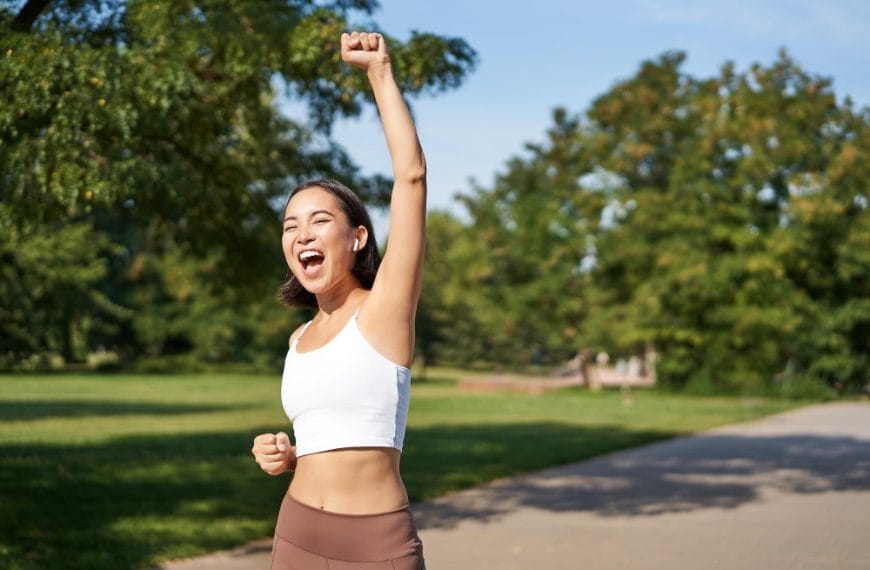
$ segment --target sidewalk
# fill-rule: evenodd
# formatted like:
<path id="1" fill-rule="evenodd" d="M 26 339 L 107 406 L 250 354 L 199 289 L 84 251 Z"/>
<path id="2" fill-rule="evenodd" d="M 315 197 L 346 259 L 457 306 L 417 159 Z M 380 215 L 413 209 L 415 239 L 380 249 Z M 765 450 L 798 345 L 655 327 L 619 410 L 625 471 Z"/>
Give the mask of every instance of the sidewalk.
<path id="1" fill-rule="evenodd" d="M 836 403 L 817 405 L 747 423 L 724 427 L 696 436 L 680 438 L 579 463 L 501 481 L 414 505 L 429 570 L 596 569 L 667 570 L 726 569 L 870 569 L 870 403 Z M 171 570 L 252 570 L 269 568 L 270 542 L 262 541 L 237 550 L 166 565 Z"/>

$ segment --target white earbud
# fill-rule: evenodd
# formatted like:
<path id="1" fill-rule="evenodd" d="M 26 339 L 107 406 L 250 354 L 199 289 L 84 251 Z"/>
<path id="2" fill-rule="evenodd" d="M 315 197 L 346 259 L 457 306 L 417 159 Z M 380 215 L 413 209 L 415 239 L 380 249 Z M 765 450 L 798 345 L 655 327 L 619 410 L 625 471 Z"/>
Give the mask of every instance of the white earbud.
<path id="1" fill-rule="evenodd" d="M 355 239 L 353 247 L 353 251 L 355 252 L 358 250 L 359 246 L 359 239 Z"/>

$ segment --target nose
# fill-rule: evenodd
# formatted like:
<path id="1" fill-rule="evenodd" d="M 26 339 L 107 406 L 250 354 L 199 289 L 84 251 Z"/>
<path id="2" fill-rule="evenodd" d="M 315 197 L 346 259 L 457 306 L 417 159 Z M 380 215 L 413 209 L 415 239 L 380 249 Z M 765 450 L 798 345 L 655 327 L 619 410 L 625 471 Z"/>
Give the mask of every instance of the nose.
<path id="1" fill-rule="evenodd" d="M 315 236 L 314 236 L 310 226 L 308 224 L 300 226 L 297 236 L 297 242 L 303 244 L 309 243 L 315 239 Z"/>

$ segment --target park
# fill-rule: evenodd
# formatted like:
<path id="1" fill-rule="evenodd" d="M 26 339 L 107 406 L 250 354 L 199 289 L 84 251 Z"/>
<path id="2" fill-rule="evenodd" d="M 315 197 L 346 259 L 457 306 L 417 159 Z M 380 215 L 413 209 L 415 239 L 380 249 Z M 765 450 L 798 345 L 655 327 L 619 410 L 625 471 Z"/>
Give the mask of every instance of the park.
<path id="1" fill-rule="evenodd" d="M 870 112 L 863 83 L 848 83 L 835 60 L 829 69 L 805 66 L 802 44 L 785 35 L 778 49 L 731 60 L 728 49 L 706 71 L 693 64 L 695 43 L 634 55 L 589 95 L 572 95 L 569 81 L 536 80 L 545 115 L 490 167 L 487 156 L 537 105 L 519 83 L 521 102 L 501 86 L 502 56 L 521 68 L 531 46 L 505 41 L 493 26 L 467 31 L 481 5 L 467 6 L 466 18 L 439 20 L 428 3 L 269 0 L 265 2 L 3 0 L 0 4 L 0 453 L 0 567 L 18 570 L 49 568 L 206 569 L 267 567 L 279 503 L 294 475 L 267 476 L 250 456 L 255 435 L 293 430 L 282 406 L 282 369 L 308 323 L 323 323 L 318 305 L 281 306 L 282 292 L 295 273 L 282 254 L 290 192 L 306 181 L 328 176 L 350 187 L 372 212 L 371 244 L 379 257 L 409 246 L 401 226 L 386 226 L 403 172 L 380 164 L 393 137 L 376 83 L 347 63 L 343 32 L 365 25 L 389 45 L 390 72 L 419 129 L 429 179 L 422 227 L 410 358 L 389 358 L 412 377 L 401 473 L 431 568 L 741 568 L 861 568 L 870 563 L 860 544 L 870 506 Z M 655 33 L 713 25 L 681 18 L 638 24 L 601 8 L 599 18 Z M 568 49 L 557 15 L 568 7 L 547 3 L 526 25 L 552 25 L 563 41 L 541 56 Z M 519 25 L 517 15 L 497 14 L 492 24 Z M 468 106 L 465 98 L 490 84 L 494 90 Z M 485 164 L 487 180 L 463 165 Z M 528 67 L 529 79 L 556 64 Z"/>

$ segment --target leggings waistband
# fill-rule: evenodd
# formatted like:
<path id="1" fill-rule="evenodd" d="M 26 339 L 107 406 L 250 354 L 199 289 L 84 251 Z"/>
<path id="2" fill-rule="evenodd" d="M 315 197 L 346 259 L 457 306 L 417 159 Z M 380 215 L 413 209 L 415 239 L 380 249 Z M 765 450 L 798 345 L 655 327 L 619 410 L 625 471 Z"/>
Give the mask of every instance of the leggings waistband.
<path id="1" fill-rule="evenodd" d="M 422 547 L 409 504 L 390 512 L 371 514 L 347 514 L 325 511 L 301 502 L 287 493 L 283 499 L 275 531 L 276 536 L 308 552 L 332 559 L 354 562 L 385 561 L 417 551 Z"/>

